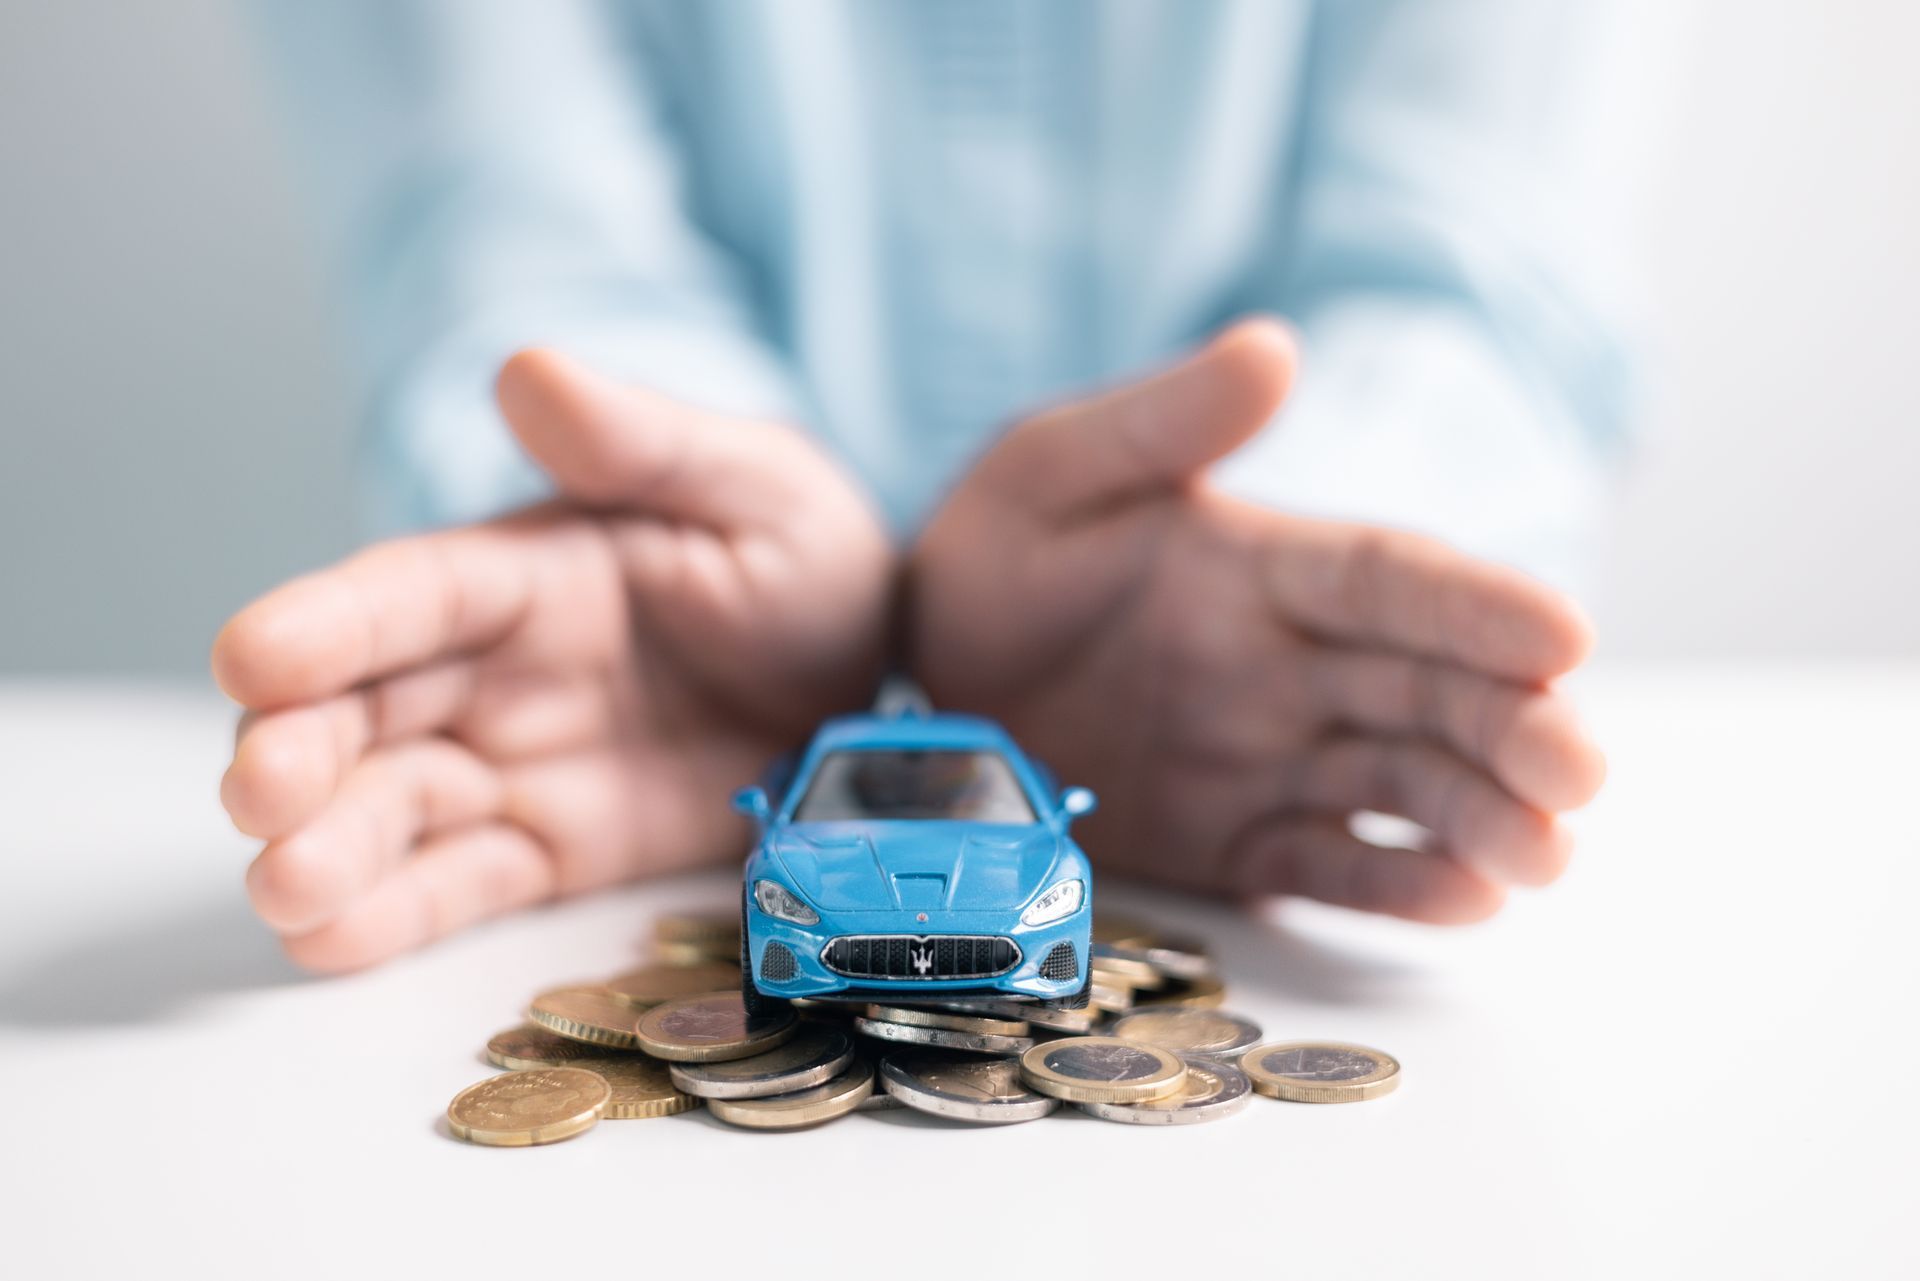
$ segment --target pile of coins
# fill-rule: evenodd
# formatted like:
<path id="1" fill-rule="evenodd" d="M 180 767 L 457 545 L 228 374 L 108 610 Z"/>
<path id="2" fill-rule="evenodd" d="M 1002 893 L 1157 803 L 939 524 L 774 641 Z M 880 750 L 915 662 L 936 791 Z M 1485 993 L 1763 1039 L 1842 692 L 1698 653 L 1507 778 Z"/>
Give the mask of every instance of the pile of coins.
<path id="1" fill-rule="evenodd" d="M 496 1146 L 530 1146 L 571 1138 L 606 1120 L 670 1116 L 704 1105 L 719 1120 L 744 1129 L 791 1130 L 818 1125 L 857 1112 L 903 1107 L 975 1125 L 1037 1120 L 1067 1105 L 1104 1120 L 1134 1124 L 1183 1124 L 1218 1119 L 1241 1111 L 1255 1093 L 1296 1102 L 1347 1102 L 1381 1097 L 1399 1084 L 1399 1063 L 1375 1049 L 1333 1042 L 1263 1043 L 1259 1026 L 1224 1010 L 1225 986 L 1204 947 L 1159 933 L 1142 923 L 1101 914 L 1095 917 L 1090 1007 L 1067 1011 L 1013 998 L 897 1000 L 880 1005 L 805 998 L 750 1018 L 739 996 L 739 921 L 727 916 L 673 916 L 656 923 L 653 964 L 595 983 L 556 988 L 533 999 L 526 1024 L 495 1035 L 486 1045 L 487 1060 L 508 1071 L 463 1090 L 448 1107 L 449 1130 L 460 1139 Z"/>

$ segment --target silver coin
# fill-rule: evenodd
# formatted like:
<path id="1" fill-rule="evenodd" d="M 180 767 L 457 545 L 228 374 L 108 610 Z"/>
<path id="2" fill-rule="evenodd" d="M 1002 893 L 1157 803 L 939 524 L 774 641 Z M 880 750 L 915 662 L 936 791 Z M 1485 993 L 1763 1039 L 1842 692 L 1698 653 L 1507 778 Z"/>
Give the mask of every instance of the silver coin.
<path id="1" fill-rule="evenodd" d="M 909 1052 L 888 1055 L 881 1064 L 881 1075 L 891 1096 L 905 1106 L 935 1115 L 980 1124 L 1007 1124 L 1039 1119 L 1058 1109 L 1060 1101 L 1028 1089 L 1022 1080 L 1018 1063 L 1007 1058 L 971 1059 Z"/>
<path id="2" fill-rule="evenodd" d="M 897 1043 L 933 1047 L 996 1055 L 1017 1055 L 1034 1046 L 1035 1040 L 1031 1037 L 1005 1036 L 912 1026 L 864 1017 L 855 1017 L 854 1022 L 855 1029 L 866 1036 Z"/>
<path id="3" fill-rule="evenodd" d="M 1189 1124 L 1223 1118 L 1241 1111 L 1253 1097 L 1249 1078 L 1237 1067 L 1200 1055 L 1181 1055 L 1187 1070 L 1183 1091 L 1169 1099 L 1130 1104 L 1082 1102 L 1074 1106 L 1100 1119 L 1129 1124 Z"/>
<path id="4" fill-rule="evenodd" d="M 854 1054 L 853 1038 L 843 1029 L 827 1024 L 805 1024 L 792 1039 L 769 1051 L 732 1061 L 672 1063 L 669 1067 L 674 1085 L 684 1092 L 709 1099 L 757 1098 L 794 1092 L 828 1081 L 847 1067 Z"/>
<path id="5" fill-rule="evenodd" d="M 1260 1027 L 1247 1019 L 1218 1010 L 1201 1007 L 1165 1007 L 1135 1011 L 1117 1018 L 1107 1034 L 1119 1038 L 1158 1046 L 1178 1054 L 1198 1054 L 1213 1057 L 1236 1056 L 1260 1042 L 1263 1036 Z"/>

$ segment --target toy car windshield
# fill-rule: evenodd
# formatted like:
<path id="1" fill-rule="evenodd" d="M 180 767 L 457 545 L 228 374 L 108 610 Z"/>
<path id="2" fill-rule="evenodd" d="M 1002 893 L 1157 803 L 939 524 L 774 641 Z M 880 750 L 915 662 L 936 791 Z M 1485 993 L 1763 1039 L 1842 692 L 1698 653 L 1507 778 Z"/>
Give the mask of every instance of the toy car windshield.
<path id="1" fill-rule="evenodd" d="M 1001 824 L 1032 824 L 1038 817 L 1007 760 L 996 752 L 960 750 L 873 750 L 838 750 L 823 757 L 791 820 L 797 823 L 906 820 L 954 820 Z"/>

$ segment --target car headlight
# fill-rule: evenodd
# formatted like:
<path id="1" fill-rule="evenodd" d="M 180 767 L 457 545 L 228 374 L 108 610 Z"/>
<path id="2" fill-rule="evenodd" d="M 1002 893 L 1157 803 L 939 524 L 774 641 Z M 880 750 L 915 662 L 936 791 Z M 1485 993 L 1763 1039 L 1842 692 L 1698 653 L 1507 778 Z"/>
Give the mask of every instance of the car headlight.
<path id="1" fill-rule="evenodd" d="M 813 925 L 818 923 L 820 918 L 816 912 L 783 886 L 771 880 L 762 879 L 756 882 L 754 888 L 755 901 L 760 910 L 767 915 L 802 925 Z"/>
<path id="2" fill-rule="evenodd" d="M 1022 914 L 1021 920 L 1024 925 L 1032 927 L 1048 924 L 1070 915 L 1079 909 L 1083 901 L 1084 885 L 1081 880 L 1075 879 L 1058 883 L 1046 891 Z"/>

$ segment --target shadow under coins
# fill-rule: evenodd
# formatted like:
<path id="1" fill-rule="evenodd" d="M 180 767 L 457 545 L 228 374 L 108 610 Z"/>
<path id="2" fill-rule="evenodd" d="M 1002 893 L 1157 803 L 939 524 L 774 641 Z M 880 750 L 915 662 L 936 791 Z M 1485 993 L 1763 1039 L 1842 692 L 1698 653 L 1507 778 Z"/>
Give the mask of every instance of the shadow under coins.
<path id="1" fill-rule="evenodd" d="M 285 957 L 273 935 L 253 914 L 244 899 L 237 896 L 168 910 L 152 920 L 104 925 L 96 932 L 59 941 L 0 979 L 0 1025 L 35 1027 L 113 1025 L 154 1021 L 206 997 L 302 982 L 304 975 Z"/>

